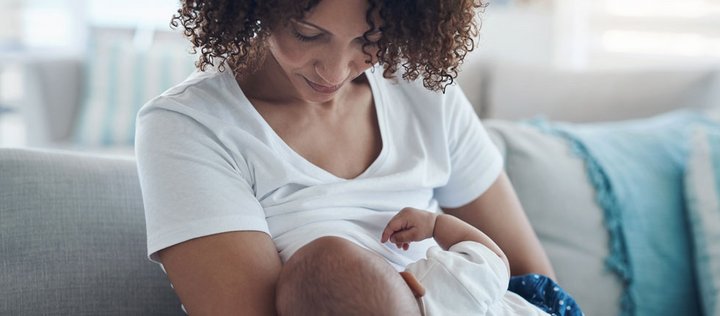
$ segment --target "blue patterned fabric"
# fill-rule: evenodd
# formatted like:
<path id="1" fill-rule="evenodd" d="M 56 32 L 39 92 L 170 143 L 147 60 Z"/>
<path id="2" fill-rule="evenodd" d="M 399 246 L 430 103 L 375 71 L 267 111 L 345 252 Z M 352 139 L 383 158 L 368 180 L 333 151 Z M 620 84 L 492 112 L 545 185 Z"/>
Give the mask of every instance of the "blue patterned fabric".
<path id="1" fill-rule="evenodd" d="M 511 277 L 508 290 L 514 292 L 542 310 L 547 313 L 554 316 L 580 316 L 584 315 L 581 309 L 574 299 L 557 284 L 551 279 L 545 276 L 537 274 L 526 274 L 528 275 L 516 276 Z"/>
<path id="2" fill-rule="evenodd" d="M 692 258 L 692 245 L 686 217 L 682 180 L 687 157 L 691 126 L 708 121 L 699 113 L 688 111 L 677 111 L 649 119 L 632 121 L 581 125 L 567 124 L 552 124 L 541 121 L 534 122 L 535 126 L 569 141 L 574 152 L 585 160 L 589 177 L 597 192 L 597 201 L 605 213 L 605 221 L 610 233 L 611 254 L 607 261 L 609 268 L 616 272 L 626 284 L 621 306 L 623 315 L 700 315 L 700 307 Z"/>

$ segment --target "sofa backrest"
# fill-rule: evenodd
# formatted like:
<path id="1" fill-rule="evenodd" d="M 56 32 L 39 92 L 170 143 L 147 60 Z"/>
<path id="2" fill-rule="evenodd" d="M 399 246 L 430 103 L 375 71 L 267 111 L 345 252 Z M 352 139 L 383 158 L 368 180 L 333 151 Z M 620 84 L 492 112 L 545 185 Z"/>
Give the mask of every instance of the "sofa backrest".
<path id="1" fill-rule="evenodd" d="M 182 314 L 180 304 L 161 269 L 146 258 L 146 235 L 142 199 L 134 158 L 114 158 L 62 152 L 19 149 L 0 149 L 0 268 L 0 288 L 0 315 L 71 314 L 110 315 L 165 315 Z M 608 256 L 608 233 L 582 161 L 573 154 L 565 142 L 524 125 L 506 121 L 487 121 L 486 128 L 504 155 L 506 169 L 530 220 L 556 270 L 559 283 L 571 293 L 588 315 L 609 315 L 618 313 L 622 285 L 618 277 L 606 268 L 605 261 Z"/>
<path id="2" fill-rule="evenodd" d="M 646 117 L 681 108 L 701 108 L 720 104 L 720 70 L 707 68 L 660 67 L 649 69 L 612 69 L 577 71 L 488 60 L 476 60 L 464 66 L 457 81 L 482 118 L 517 120 L 542 116 L 551 120 L 578 122 L 618 121 Z"/>
<path id="3" fill-rule="evenodd" d="M 134 160 L 25 149 L 0 148 L 0 268 L 0 315 L 183 315 L 179 302 L 161 268 L 146 258 L 146 234 L 142 198 Z"/>

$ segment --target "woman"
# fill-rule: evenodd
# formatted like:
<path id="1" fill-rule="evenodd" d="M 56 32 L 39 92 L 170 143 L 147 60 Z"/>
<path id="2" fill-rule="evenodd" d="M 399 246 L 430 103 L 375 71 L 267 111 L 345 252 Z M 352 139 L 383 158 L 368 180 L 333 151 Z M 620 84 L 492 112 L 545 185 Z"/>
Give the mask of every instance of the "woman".
<path id="1" fill-rule="evenodd" d="M 378 1 L 374 0 L 256 1 L 185 0 L 172 23 L 181 25 L 199 53 L 198 71 L 187 80 L 146 104 L 138 115 L 136 150 L 147 221 L 149 258 L 162 264 L 189 314 L 273 315 L 275 283 L 283 260 L 312 239 L 327 235 L 343 236 L 386 257 L 397 269 L 422 257 L 430 244 L 414 246 L 416 252 L 404 252 L 376 242 L 386 222 L 405 206 L 452 214 L 484 231 L 507 253 L 513 274 L 539 273 L 554 277 L 554 273 L 503 170 L 501 158 L 459 88 L 451 84 L 476 34 L 475 13 L 483 5 L 476 1 Z"/>

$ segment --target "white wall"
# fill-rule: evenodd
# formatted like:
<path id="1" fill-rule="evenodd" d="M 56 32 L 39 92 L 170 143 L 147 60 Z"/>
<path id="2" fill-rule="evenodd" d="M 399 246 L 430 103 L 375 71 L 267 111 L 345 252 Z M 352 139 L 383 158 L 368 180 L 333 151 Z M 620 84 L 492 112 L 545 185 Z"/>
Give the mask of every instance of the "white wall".
<path id="1" fill-rule="evenodd" d="M 495 5 L 491 2 L 484 12 L 478 51 L 472 53 L 471 60 L 487 59 L 573 70 L 620 68 L 643 68 L 663 66 L 696 67 L 720 65 L 720 0 L 689 0 L 680 2 L 673 0 L 516 0 L 516 5 Z"/>
<path id="2" fill-rule="evenodd" d="M 472 58 L 490 58 L 528 64 L 552 64 L 554 57 L 554 50 L 556 39 L 553 28 L 553 16 L 551 8 L 524 7 L 518 8 L 501 7 L 495 8 L 491 5 L 487 8 L 482 18 L 482 24 L 477 51 L 472 53 Z"/>

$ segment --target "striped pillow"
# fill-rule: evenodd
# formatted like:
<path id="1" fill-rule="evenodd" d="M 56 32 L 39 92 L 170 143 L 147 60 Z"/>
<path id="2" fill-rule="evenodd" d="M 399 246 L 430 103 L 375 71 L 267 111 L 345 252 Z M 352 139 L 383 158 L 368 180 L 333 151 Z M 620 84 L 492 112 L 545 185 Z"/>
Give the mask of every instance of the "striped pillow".
<path id="1" fill-rule="evenodd" d="M 84 147 L 129 146 L 134 145 L 135 119 L 136 113 L 143 104 L 184 79 L 194 71 L 194 55 L 188 54 L 188 48 L 180 41 L 173 41 L 169 43 L 155 43 L 146 50 L 137 50 L 129 36 L 117 38 L 107 35 L 103 37 L 98 36 L 91 40 L 89 52 L 89 60 L 84 88 L 85 94 L 74 132 L 74 143 Z"/>

